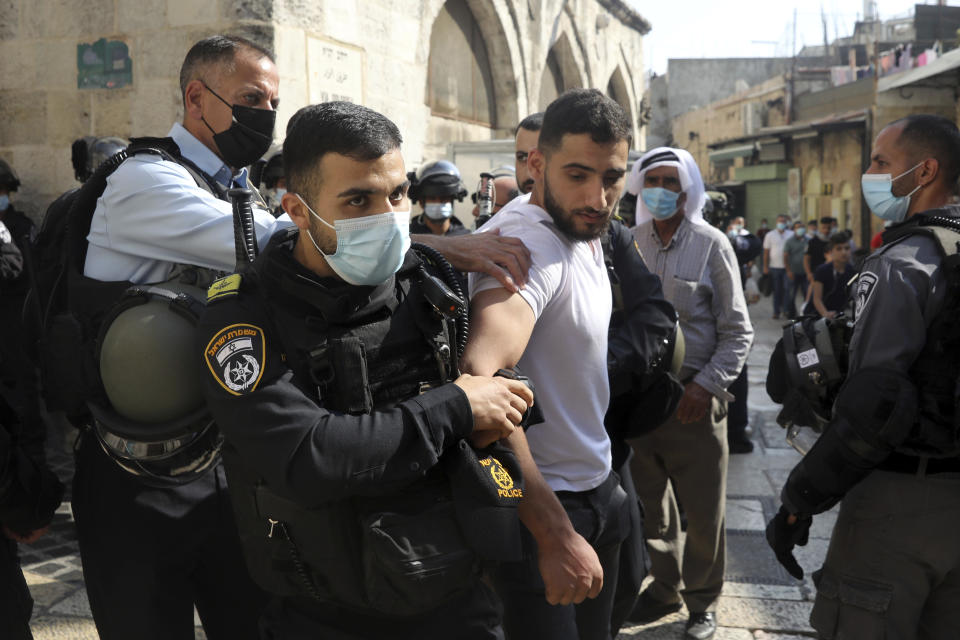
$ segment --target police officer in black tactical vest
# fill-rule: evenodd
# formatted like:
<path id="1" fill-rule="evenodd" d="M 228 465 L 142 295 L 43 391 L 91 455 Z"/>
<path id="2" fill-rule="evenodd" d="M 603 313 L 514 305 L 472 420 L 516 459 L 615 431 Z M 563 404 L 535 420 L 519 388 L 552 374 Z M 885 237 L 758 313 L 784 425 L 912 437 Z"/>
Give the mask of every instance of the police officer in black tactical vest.
<path id="1" fill-rule="evenodd" d="M 884 232 L 884 246 L 865 261 L 855 287 L 855 322 L 849 348 L 849 373 L 833 405 L 833 416 L 820 438 L 791 473 L 782 493 L 783 506 L 768 526 L 767 537 L 781 563 L 798 579 L 804 572 L 791 553 L 795 544 L 806 544 L 812 517 L 843 500 L 823 568 L 813 574 L 818 591 L 810 622 L 822 638 L 905 639 L 960 638 L 960 535 L 960 417 L 957 394 L 960 366 L 960 208 L 947 204 L 955 193 L 960 172 L 960 133 L 953 122 L 935 115 L 912 115 L 887 125 L 874 140 L 869 170 L 862 178 L 863 195 L 873 214 L 894 224 Z"/>
<path id="2" fill-rule="evenodd" d="M 451 318 L 460 302 L 445 282 L 456 280 L 437 255 L 425 257 L 410 249 L 408 188 L 397 127 L 381 114 L 351 103 L 331 102 L 302 108 L 290 121 L 283 150 L 288 189 L 281 202 L 297 228 L 278 232 L 251 266 L 212 285 L 200 327 L 205 396 L 225 439 L 223 457 L 248 566 L 256 582 L 277 597 L 260 624 L 266 638 L 502 638 L 497 601 L 478 577 L 483 558 L 519 552 L 519 523 L 515 509 L 523 490 L 514 459 L 494 443 L 512 433 L 534 399 L 528 388 L 516 380 L 458 375 L 458 336 Z"/>

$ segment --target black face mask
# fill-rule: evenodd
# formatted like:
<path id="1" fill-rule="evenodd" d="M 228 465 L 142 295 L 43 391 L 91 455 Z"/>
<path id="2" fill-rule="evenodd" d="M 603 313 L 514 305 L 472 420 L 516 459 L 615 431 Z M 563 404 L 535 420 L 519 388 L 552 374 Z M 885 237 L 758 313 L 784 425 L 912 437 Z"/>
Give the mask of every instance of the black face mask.
<path id="1" fill-rule="evenodd" d="M 204 84 L 206 89 L 225 104 L 231 107 L 233 122 L 227 130 L 217 133 L 202 116 L 203 123 L 214 133 L 213 138 L 225 162 L 231 167 L 237 169 L 248 166 L 263 156 L 272 144 L 276 115 L 274 110 L 249 107 L 229 103 Z"/>

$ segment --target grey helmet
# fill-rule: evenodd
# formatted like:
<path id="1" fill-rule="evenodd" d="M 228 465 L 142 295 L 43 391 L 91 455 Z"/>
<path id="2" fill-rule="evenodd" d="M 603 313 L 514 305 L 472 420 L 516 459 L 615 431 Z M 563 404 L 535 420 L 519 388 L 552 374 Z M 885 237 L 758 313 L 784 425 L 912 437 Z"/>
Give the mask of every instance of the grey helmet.
<path id="1" fill-rule="evenodd" d="M 9 164 L 0 158 L 0 187 L 8 191 L 12 192 L 17 190 L 21 183 L 15 172 Z"/>
<path id="2" fill-rule="evenodd" d="M 99 336 L 97 357 L 105 398 L 89 403 L 97 436 L 105 452 L 124 469 L 152 485 L 167 486 L 184 484 L 201 476 L 219 460 L 222 439 L 206 407 L 202 393 L 202 380 L 195 345 L 197 323 L 203 308 L 204 293 L 200 288 L 178 283 L 164 283 L 160 286 L 137 286 L 129 288 L 120 302 L 105 319 Z"/>
<path id="3" fill-rule="evenodd" d="M 441 160 L 424 165 L 418 173 L 410 172 L 407 177 L 411 180 L 409 195 L 412 202 L 424 201 L 428 197 L 450 197 L 462 202 L 468 193 L 462 181 L 459 169 L 452 162 Z"/>
<path id="4" fill-rule="evenodd" d="M 80 182 L 85 182 L 103 162 L 128 146 L 129 142 L 122 138 L 113 136 L 99 137 L 88 136 L 74 141 L 72 148 L 72 160 L 76 179 Z"/>

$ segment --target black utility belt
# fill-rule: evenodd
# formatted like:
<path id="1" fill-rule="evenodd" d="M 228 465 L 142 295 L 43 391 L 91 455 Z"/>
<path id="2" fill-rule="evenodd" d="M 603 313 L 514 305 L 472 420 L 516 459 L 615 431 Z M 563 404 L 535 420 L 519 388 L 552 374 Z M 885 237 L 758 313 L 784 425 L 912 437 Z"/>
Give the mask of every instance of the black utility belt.
<path id="1" fill-rule="evenodd" d="M 960 473 L 960 457 L 942 458 L 928 458 L 897 453 L 893 453 L 881 464 L 877 468 L 881 470 L 901 473 L 916 474 L 921 467 L 924 460 L 926 461 L 925 475 L 930 475 L 944 473 Z"/>

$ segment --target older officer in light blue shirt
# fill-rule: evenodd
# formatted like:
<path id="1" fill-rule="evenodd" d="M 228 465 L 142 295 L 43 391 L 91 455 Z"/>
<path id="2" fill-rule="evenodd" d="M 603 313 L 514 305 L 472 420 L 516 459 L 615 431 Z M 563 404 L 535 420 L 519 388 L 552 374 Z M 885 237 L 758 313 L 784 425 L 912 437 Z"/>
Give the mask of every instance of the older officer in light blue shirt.
<path id="1" fill-rule="evenodd" d="M 84 272 L 86 276 L 105 281 L 126 280 L 136 283 L 154 283 L 166 280 L 175 264 L 189 264 L 216 270 L 232 270 L 235 262 L 232 209 L 229 203 L 198 187 L 193 177 L 183 166 L 152 154 L 140 154 L 126 160 L 107 180 L 107 186 L 95 209 L 88 238 L 89 245 Z M 248 187 L 246 167 L 236 173 L 213 151 L 179 123 L 175 123 L 168 135 L 179 146 L 181 154 L 225 188 Z M 254 218 L 258 239 L 262 247 L 276 229 L 293 224 L 285 213 L 277 219 L 264 208 L 254 206 Z"/>
<path id="2" fill-rule="evenodd" d="M 89 429 L 78 444 L 73 502 L 86 587 L 99 636 L 104 640 L 193 640 L 195 607 L 210 640 L 258 639 L 258 620 L 267 597 L 247 576 L 221 464 L 186 484 L 162 487 L 148 484 L 122 470 L 105 453 Z M 209 190 L 199 187 L 197 178 L 181 164 L 145 152 L 128 158 L 111 174 L 92 218 L 84 274 L 94 280 L 157 283 L 170 279 L 177 264 L 221 271 L 233 270 L 235 259 L 232 206 L 225 198 L 226 189 L 247 186 L 246 166 L 260 157 L 271 144 L 278 99 L 278 73 L 270 53 L 250 41 L 230 36 L 212 36 L 193 45 L 181 67 L 181 86 L 184 102 L 183 124 L 174 124 L 169 136 Z M 258 239 L 265 243 L 277 226 L 291 223 L 286 216 L 277 221 L 268 211 L 254 209 Z M 144 388 L 143 394 L 163 392 Z"/>

